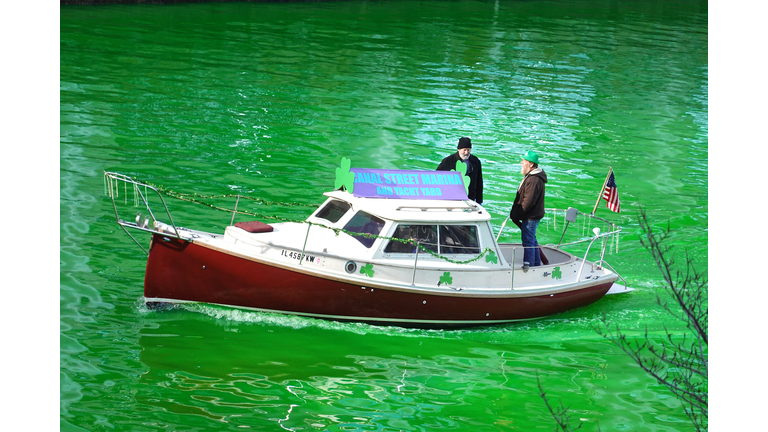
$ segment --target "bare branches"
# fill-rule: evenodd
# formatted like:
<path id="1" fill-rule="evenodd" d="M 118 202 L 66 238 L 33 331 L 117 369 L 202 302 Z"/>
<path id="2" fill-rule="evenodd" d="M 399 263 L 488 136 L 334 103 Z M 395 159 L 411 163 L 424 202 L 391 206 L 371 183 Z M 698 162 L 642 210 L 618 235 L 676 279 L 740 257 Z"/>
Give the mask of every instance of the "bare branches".
<path id="1" fill-rule="evenodd" d="M 664 327 L 663 336 L 649 334 L 647 325 L 643 337 L 628 337 L 617 324 L 612 325 L 604 314 L 602 319 L 603 327 L 595 329 L 598 333 L 618 346 L 644 371 L 670 390 L 683 404 L 686 413 L 697 431 L 706 431 L 708 426 L 708 282 L 706 276 L 696 271 L 693 260 L 686 252 L 682 270 L 677 265 L 671 250 L 665 243 L 671 232 L 669 226 L 661 232 L 655 232 L 647 219 L 645 211 L 641 208 L 639 217 L 643 235 L 640 241 L 651 253 L 664 279 L 664 287 L 656 291 L 656 302 L 671 316 L 684 323 L 689 332 L 674 332 Z M 551 407 L 539 380 L 539 393 L 557 424 L 556 431 L 568 432 L 582 427 L 581 423 L 574 429 L 569 425 L 568 408 L 560 404 L 559 408 Z"/>
<path id="2" fill-rule="evenodd" d="M 568 432 L 580 429 L 583 423 L 580 423 L 576 428 L 572 428 L 569 423 L 568 407 L 563 406 L 561 399 L 560 406 L 556 408 L 551 406 L 544 391 L 539 377 L 537 375 L 537 381 L 540 395 L 544 401 L 547 408 L 555 420 L 557 424 L 555 431 L 559 431 Z M 598 430 L 599 432 L 599 425 Z"/>
<path id="3" fill-rule="evenodd" d="M 644 234 L 640 241 L 651 253 L 665 280 L 665 290 L 674 301 L 674 307 L 669 306 L 669 301 L 657 294 L 657 302 L 672 315 L 684 322 L 706 345 L 708 340 L 708 281 L 705 275 L 698 273 L 693 266 L 693 259 L 685 252 L 685 267 L 683 271 L 675 269 L 675 262 L 668 247 L 663 243 L 670 233 L 670 227 L 660 233 L 655 232 L 647 219 L 645 211 L 641 206 L 639 221 Z"/>
<path id="4" fill-rule="evenodd" d="M 669 389 L 684 405 L 686 413 L 698 431 L 707 430 L 708 408 L 708 282 L 706 276 L 696 271 L 691 257 L 686 253 L 683 270 L 679 270 L 669 247 L 664 244 L 670 233 L 669 227 L 660 233 L 655 232 L 647 219 L 645 212 L 641 207 L 640 214 L 640 224 L 643 230 L 641 242 L 651 253 L 664 278 L 665 286 L 655 294 L 657 303 L 672 316 L 684 323 L 690 334 L 676 334 L 664 327 L 664 337 L 659 340 L 649 335 L 647 327 L 643 338 L 628 338 L 616 324 L 612 326 L 604 315 L 603 320 L 604 328 L 596 329 L 598 333 L 618 346 L 638 364 L 643 370 Z"/>

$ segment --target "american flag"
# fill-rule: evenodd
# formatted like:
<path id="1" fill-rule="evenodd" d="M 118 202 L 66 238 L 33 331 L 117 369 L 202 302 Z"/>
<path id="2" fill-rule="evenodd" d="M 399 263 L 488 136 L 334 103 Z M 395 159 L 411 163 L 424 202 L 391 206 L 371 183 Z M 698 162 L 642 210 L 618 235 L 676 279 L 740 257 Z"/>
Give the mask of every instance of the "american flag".
<path id="1" fill-rule="evenodd" d="M 603 199 L 607 200 L 607 206 L 611 211 L 616 212 L 620 212 L 620 202 L 617 187 L 614 176 L 612 170 L 606 183 L 603 195 Z"/>

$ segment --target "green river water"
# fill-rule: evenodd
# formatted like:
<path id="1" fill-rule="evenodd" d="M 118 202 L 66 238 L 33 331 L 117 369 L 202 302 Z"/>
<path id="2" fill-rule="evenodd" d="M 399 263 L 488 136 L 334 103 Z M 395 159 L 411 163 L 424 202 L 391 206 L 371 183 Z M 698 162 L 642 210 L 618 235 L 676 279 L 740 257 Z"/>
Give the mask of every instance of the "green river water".
<path id="1" fill-rule="evenodd" d="M 584 431 L 692 431 L 680 401 L 594 331 L 603 314 L 634 336 L 670 330 L 681 335 L 686 328 L 655 305 L 654 288 L 661 287 L 661 276 L 649 253 L 639 243 L 638 210 L 642 204 L 656 228 L 672 227 L 669 243 L 679 254 L 687 250 L 702 271 L 708 270 L 708 10 L 705 1 L 418 1 L 275 3 L 211 3 L 168 5 L 61 6 L 60 23 L 60 430 L 131 431 L 208 431 L 223 430 L 432 431 L 553 430 L 555 424 L 538 393 L 537 377 L 554 403 L 570 406 L 573 424 L 583 421 Z M 605 298 L 588 307 L 531 322 L 456 331 L 411 330 L 283 316 L 200 305 L 152 312 L 142 302 L 145 254 L 115 223 L 112 205 L 104 192 L 103 171 L 117 171 L 176 191 L 204 194 L 236 193 L 284 203 L 320 204 L 322 193 L 333 189 L 334 171 L 343 156 L 351 159 L 353 167 L 430 170 L 454 150 L 459 136 L 471 136 L 474 152 L 482 161 L 485 184 L 484 205 L 498 230 L 507 215 L 520 179 L 520 154 L 535 149 L 549 178 L 546 207 L 591 212 L 610 165 L 614 170 L 622 203 L 622 214 L 611 213 L 602 201 L 596 214 L 624 227 L 618 249 L 605 258 L 637 291 Z M 221 233 L 231 215 L 173 200 L 169 204 L 176 224 Z M 274 208 L 251 204 L 250 211 L 301 220 L 312 210 L 301 206 Z M 540 228 L 539 243 L 556 243 L 560 235 L 550 221 Z M 502 240 L 518 241 L 520 232 L 506 228 Z"/>

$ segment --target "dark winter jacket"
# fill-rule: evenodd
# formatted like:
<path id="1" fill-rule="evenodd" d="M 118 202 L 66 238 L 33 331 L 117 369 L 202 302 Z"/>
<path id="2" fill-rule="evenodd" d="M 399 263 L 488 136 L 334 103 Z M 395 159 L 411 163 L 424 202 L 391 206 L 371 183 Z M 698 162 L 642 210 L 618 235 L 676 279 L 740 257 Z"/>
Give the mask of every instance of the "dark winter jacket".
<path id="1" fill-rule="evenodd" d="M 467 168 L 467 176 L 469 176 L 470 180 L 468 191 L 468 198 L 481 205 L 483 201 L 483 184 L 481 166 L 480 160 L 475 156 L 470 154 L 468 161 L 469 161 Z M 464 163 L 460 158 L 458 152 L 457 152 L 443 159 L 437 168 L 440 171 L 448 171 L 455 170 L 457 162 Z"/>
<path id="2" fill-rule="evenodd" d="M 510 212 L 510 218 L 515 224 L 519 226 L 521 221 L 530 219 L 535 220 L 543 218 L 545 211 L 544 201 L 545 191 L 545 183 L 547 183 L 547 177 L 545 172 L 539 168 L 535 168 L 524 178 L 519 187 Z"/>

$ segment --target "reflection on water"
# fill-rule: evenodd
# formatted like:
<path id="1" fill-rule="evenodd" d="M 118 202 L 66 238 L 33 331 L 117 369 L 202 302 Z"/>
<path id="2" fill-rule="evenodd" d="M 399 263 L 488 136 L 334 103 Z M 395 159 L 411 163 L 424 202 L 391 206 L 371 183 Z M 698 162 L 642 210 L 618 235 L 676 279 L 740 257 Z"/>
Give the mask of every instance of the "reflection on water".
<path id="1" fill-rule="evenodd" d="M 334 428 L 352 424 L 357 428 L 398 427 L 410 430 L 428 430 L 436 425 L 459 427 L 476 415 L 478 399 L 497 412 L 494 421 L 511 424 L 525 412 L 521 407 L 536 404 L 538 396 L 537 378 L 542 380 L 552 394 L 572 394 L 589 395 L 597 400 L 594 406 L 578 414 L 592 422 L 599 420 L 603 428 L 614 422 L 603 414 L 615 404 L 614 397 L 625 397 L 628 405 L 645 391 L 658 391 L 657 385 L 635 377 L 619 379 L 627 358 L 607 341 L 597 341 L 585 350 L 581 342 L 494 344 L 479 345 L 458 337 L 462 332 L 436 332 L 416 340 L 401 337 L 401 328 L 376 328 L 370 333 L 356 333 L 337 322 L 337 328 L 307 326 L 298 330 L 290 326 L 276 326 L 222 315 L 214 321 L 191 319 L 181 311 L 165 311 L 161 317 L 152 317 L 157 326 L 143 329 L 139 338 L 140 360 L 149 370 L 139 377 L 140 389 L 136 399 L 141 409 L 157 413 L 184 413 L 234 425 L 251 425 L 255 418 L 293 430 L 308 427 Z M 679 409 L 674 400 L 648 401 L 654 412 Z M 547 414 L 526 413 L 534 423 L 547 424 Z M 555 326 L 560 337 L 571 329 L 567 326 Z M 163 398 L 161 393 L 174 394 L 172 399 Z M 634 422 L 643 421 L 633 415 L 627 417 Z M 423 424 L 424 416 L 429 417 L 429 424 Z"/>

